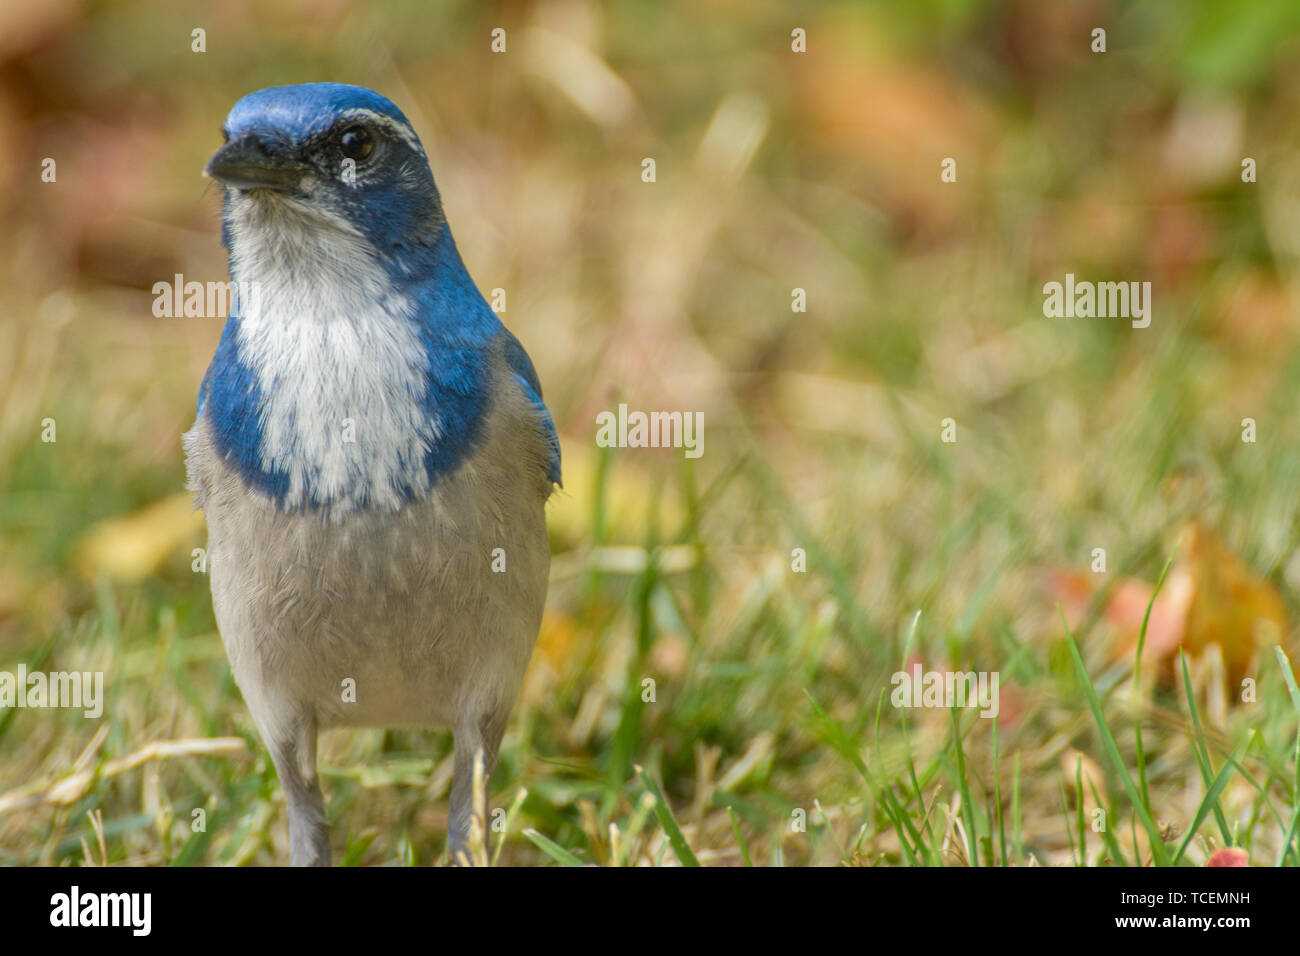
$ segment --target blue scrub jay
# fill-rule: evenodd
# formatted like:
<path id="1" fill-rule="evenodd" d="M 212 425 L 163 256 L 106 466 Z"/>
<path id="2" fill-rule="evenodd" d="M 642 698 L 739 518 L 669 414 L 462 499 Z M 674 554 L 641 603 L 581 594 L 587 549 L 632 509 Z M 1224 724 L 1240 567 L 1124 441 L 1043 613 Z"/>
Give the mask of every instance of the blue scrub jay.
<path id="1" fill-rule="evenodd" d="M 223 237 L 237 299 L 199 392 L 196 423 L 184 437 L 189 483 L 206 515 L 214 612 L 236 681 L 275 764 L 287 800 L 292 864 L 328 865 L 331 851 L 316 766 L 317 732 L 331 727 L 440 726 L 453 729 L 455 752 L 448 839 L 454 861 L 469 832 L 475 752 L 490 772 L 540 626 L 551 561 L 543 506 L 561 477 L 559 441 L 529 356 L 484 301 L 457 253 L 423 147 L 406 118 L 388 99 L 364 88 L 327 82 L 264 89 L 238 100 L 224 124 L 225 141 L 204 172 L 224 185 Z"/>

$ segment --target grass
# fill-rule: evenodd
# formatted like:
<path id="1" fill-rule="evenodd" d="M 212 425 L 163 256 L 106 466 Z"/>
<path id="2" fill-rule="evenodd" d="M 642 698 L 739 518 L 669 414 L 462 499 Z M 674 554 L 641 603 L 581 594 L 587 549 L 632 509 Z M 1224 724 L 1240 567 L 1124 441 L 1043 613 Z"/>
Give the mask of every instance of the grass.
<path id="1" fill-rule="evenodd" d="M 708 865 L 1171 865 L 1202 862 L 1217 846 L 1243 846 L 1254 862 L 1293 865 L 1297 859 L 1296 690 L 1280 650 L 1257 675 L 1258 703 L 1229 708 L 1207 727 L 1186 658 L 1174 687 L 1147 678 L 1132 658 L 1107 665 L 1103 622 L 1087 638 L 1032 608 L 1047 601 L 1011 531 L 1023 521 L 1012 490 L 979 480 L 981 446 L 967 486 L 945 470 L 906 464 L 908 445 L 891 452 L 914 497 L 929 502 L 931 541 L 920 541 L 911 522 L 882 501 L 863 514 L 884 564 L 837 517 L 846 504 L 811 516 L 778 468 L 754 465 L 762 436 L 743 427 L 734 431 L 715 471 L 659 460 L 643 475 L 610 451 L 576 455 L 559 516 L 551 608 L 486 801 L 489 839 L 481 857 L 501 864 Z M 62 711 L 5 711 L 0 717 L 0 861 L 9 864 L 265 864 L 285 859 L 285 811 L 274 773 L 229 674 L 209 613 L 205 576 L 190 569 L 194 529 L 155 573 L 136 583 L 81 578 L 70 568 L 55 579 L 75 612 L 48 629 L 27 616 L 24 661 L 31 670 L 105 668 L 108 704 L 99 722 Z M 337 859 L 347 865 L 411 865 L 441 860 L 451 753 L 445 733 L 339 732 L 325 739 L 322 773 Z M 113 432 L 72 447 L 28 444 L 11 459 L 10 469 L 108 514 L 167 485 L 154 470 L 181 481 L 177 462 L 101 474 L 72 465 Z M 889 706 L 889 675 L 915 656 L 961 668 L 999 670 L 1020 711 L 988 721 L 967 710 L 906 710 Z M 20 539 L 27 554 L 78 552 L 73 520 L 56 516 Z M 1143 528 L 1131 535 L 1134 570 L 1166 573 L 1150 561 L 1161 536 Z M 26 581 L 33 602 L 47 586 L 34 559 Z M 791 571 L 792 546 L 807 548 L 809 572 Z M 1103 779 L 1083 773 L 1083 754 L 1103 762 Z M 1094 828 L 1091 807 L 1103 809 L 1105 826 Z"/>
<path id="2" fill-rule="evenodd" d="M 1109 60 L 1068 53 L 1072 27 L 1019 4 L 971 3 L 962 15 L 834 3 L 812 26 L 809 59 L 789 61 L 787 14 L 761 2 L 747 28 L 693 7 L 669 28 L 636 5 L 612 3 L 593 55 L 633 97 L 623 120 L 593 119 L 567 98 L 545 55 L 484 61 L 476 13 L 436 31 L 442 53 L 430 58 L 423 33 L 349 13 L 341 26 L 391 52 L 382 65 L 335 62 L 332 44 L 296 50 L 308 73 L 345 71 L 401 99 L 427 143 L 461 250 L 483 289 L 508 288 L 507 322 L 533 354 L 563 438 L 566 488 L 549 507 L 554 562 L 546 619 L 484 803 L 475 859 L 501 865 L 1197 866 L 1230 844 L 1261 866 L 1300 863 L 1300 709 L 1293 626 L 1262 639 L 1245 671 L 1249 699 L 1207 652 L 1143 659 L 1157 594 L 1130 649 L 1108 611 L 1133 578 L 1163 589 L 1198 566 L 1178 537 L 1192 523 L 1209 529 L 1294 620 L 1300 612 L 1300 356 L 1291 304 L 1300 274 L 1286 163 L 1296 141 L 1291 44 L 1280 28 L 1219 46 L 1225 28 L 1179 33 L 1183 4 L 1155 3 L 1113 29 Z M 0 670 L 103 670 L 106 708 L 97 721 L 66 711 L 0 710 L 0 865 L 264 865 L 288 859 L 283 794 L 225 662 L 198 558 L 204 532 L 184 505 L 180 439 L 221 323 L 151 317 L 149 284 L 174 272 L 223 278 L 214 199 L 195 179 L 233 94 L 290 78 L 212 53 L 170 57 L 143 2 L 122 15 L 156 62 L 123 81 L 175 119 L 133 132 L 131 164 L 98 162 L 136 100 L 94 90 L 94 71 L 48 64 L 31 74 L 67 76 L 66 112 L 96 119 L 57 144 L 89 142 L 45 192 L 7 180 L 22 229 L 0 238 L 8 262 L 30 263 L 33 250 L 74 250 L 0 290 L 0 375 Z M 336 862 L 359 866 L 443 863 L 452 748 L 447 733 L 374 730 L 327 735 L 321 769 Z M 1235 164 L 1189 180 L 1170 145 L 1193 79 L 1244 126 L 1239 146 L 1263 158 L 1258 184 L 1240 184 Z M 1153 326 L 1043 317 L 1041 283 L 1065 274 L 1156 283 Z M 704 410 L 706 454 L 595 448 L 593 414 L 625 400 L 641 408 Z M 999 672 L 1000 712 L 892 706 L 891 675 L 919 661 L 926 669 Z M 1078 615 L 1058 612 L 1061 570 L 1096 582 Z M 118 196 L 107 240 L 82 221 L 100 194 Z M 931 154 L 960 148 L 960 182 L 942 187 Z M 517 51 L 568 24 L 510 36 Z M 644 155 L 659 158 L 658 183 L 639 182 Z M 1106 549 L 1108 571 L 1088 573 L 1093 548 Z M 793 287 L 808 290 L 808 312 L 790 311 Z M 1242 442 L 1242 419 L 1257 421 L 1258 441 Z M 1002 54 L 1032 36 L 1013 69 Z M 44 419 L 57 422 L 57 442 L 40 441 Z M 1240 45 L 1246 73 L 1223 65 Z M 34 123 L 33 150 L 54 152 Z"/>

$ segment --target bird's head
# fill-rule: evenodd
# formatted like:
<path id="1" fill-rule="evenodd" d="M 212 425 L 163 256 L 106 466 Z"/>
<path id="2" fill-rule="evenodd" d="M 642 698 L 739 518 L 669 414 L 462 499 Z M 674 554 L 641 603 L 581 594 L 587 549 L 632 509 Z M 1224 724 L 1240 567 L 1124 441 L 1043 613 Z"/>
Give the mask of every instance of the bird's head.
<path id="1" fill-rule="evenodd" d="M 235 104 L 223 126 L 225 142 L 209 160 L 204 173 L 226 187 L 226 224 L 235 233 L 242 226 L 275 223 L 281 228 L 297 219 L 315 228 L 332 227 L 364 239 L 373 250 L 394 250 L 403 246 L 432 246 L 444 226 L 441 204 L 423 147 L 403 113 L 386 98 L 366 88 L 334 83 L 312 83 L 268 88 L 246 95 Z"/>

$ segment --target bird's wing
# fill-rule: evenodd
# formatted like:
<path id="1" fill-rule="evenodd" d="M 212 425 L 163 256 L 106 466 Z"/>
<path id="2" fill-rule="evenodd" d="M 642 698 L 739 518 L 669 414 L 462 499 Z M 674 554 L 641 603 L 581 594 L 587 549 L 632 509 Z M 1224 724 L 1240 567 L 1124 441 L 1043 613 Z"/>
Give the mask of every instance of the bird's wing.
<path id="1" fill-rule="evenodd" d="M 207 397 L 209 382 L 211 375 L 211 365 L 204 373 L 198 392 L 196 406 L 196 417 L 201 416 Z"/>
<path id="2" fill-rule="evenodd" d="M 550 447 L 550 453 L 547 464 L 547 477 L 557 485 L 561 485 L 561 453 L 558 435 L 548 409 L 543 401 L 540 381 L 529 357 L 517 338 L 508 330 L 503 329 L 506 361 L 514 376 L 539 412 L 544 433 Z"/>

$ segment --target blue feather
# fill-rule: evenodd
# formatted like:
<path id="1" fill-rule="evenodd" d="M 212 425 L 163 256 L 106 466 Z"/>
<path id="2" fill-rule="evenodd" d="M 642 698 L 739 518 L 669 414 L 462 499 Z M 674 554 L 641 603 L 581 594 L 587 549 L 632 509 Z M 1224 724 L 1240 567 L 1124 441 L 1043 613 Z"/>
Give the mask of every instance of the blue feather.
<path id="1" fill-rule="evenodd" d="M 409 122 L 401 111 L 387 98 L 367 88 L 339 83 L 318 82 L 265 88 L 244 96 L 232 108 L 224 128 L 231 138 L 253 128 L 273 129 L 298 143 L 327 130 L 340 114 L 350 110 L 365 109 L 387 116 L 409 126 Z"/>
<path id="2" fill-rule="evenodd" d="M 354 227 L 373 249 L 392 293 L 415 305 L 410 318 L 392 317 L 412 324 L 421 353 L 409 359 L 425 375 L 424 415 L 435 424 L 437 439 L 428 445 L 422 466 L 430 488 L 474 453 L 483 436 L 483 424 L 493 404 L 493 388 L 518 385 L 539 412 L 538 424 L 548 448 L 547 477 L 558 485 L 561 479 L 559 439 L 542 397 L 540 381 L 524 349 L 487 304 L 465 268 L 444 219 L 436 187 L 418 141 L 406 142 L 403 129 L 389 147 L 383 175 L 370 174 L 364 182 L 335 188 L 328 181 L 311 198 Z M 241 316 L 232 310 L 212 363 L 199 390 L 198 413 L 212 421 L 216 448 L 254 488 L 283 505 L 290 488 L 290 474 L 283 465 L 267 467 L 264 445 L 267 405 L 257 373 L 240 354 L 238 342 Z M 247 134 L 268 138 L 301 163 L 341 118 L 360 108 L 409 125 L 394 104 L 370 90 L 338 84 L 308 84 L 261 90 L 238 101 L 225 125 L 231 138 Z M 507 383 L 493 383 L 490 362 L 500 339 L 511 374 Z M 424 492 L 412 476 L 393 488 L 403 500 L 412 501 Z M 328 506 L 307 474 L 306 501 Z M 229 247 L 232 192 L 227 191 L 223 239 Z"/>

